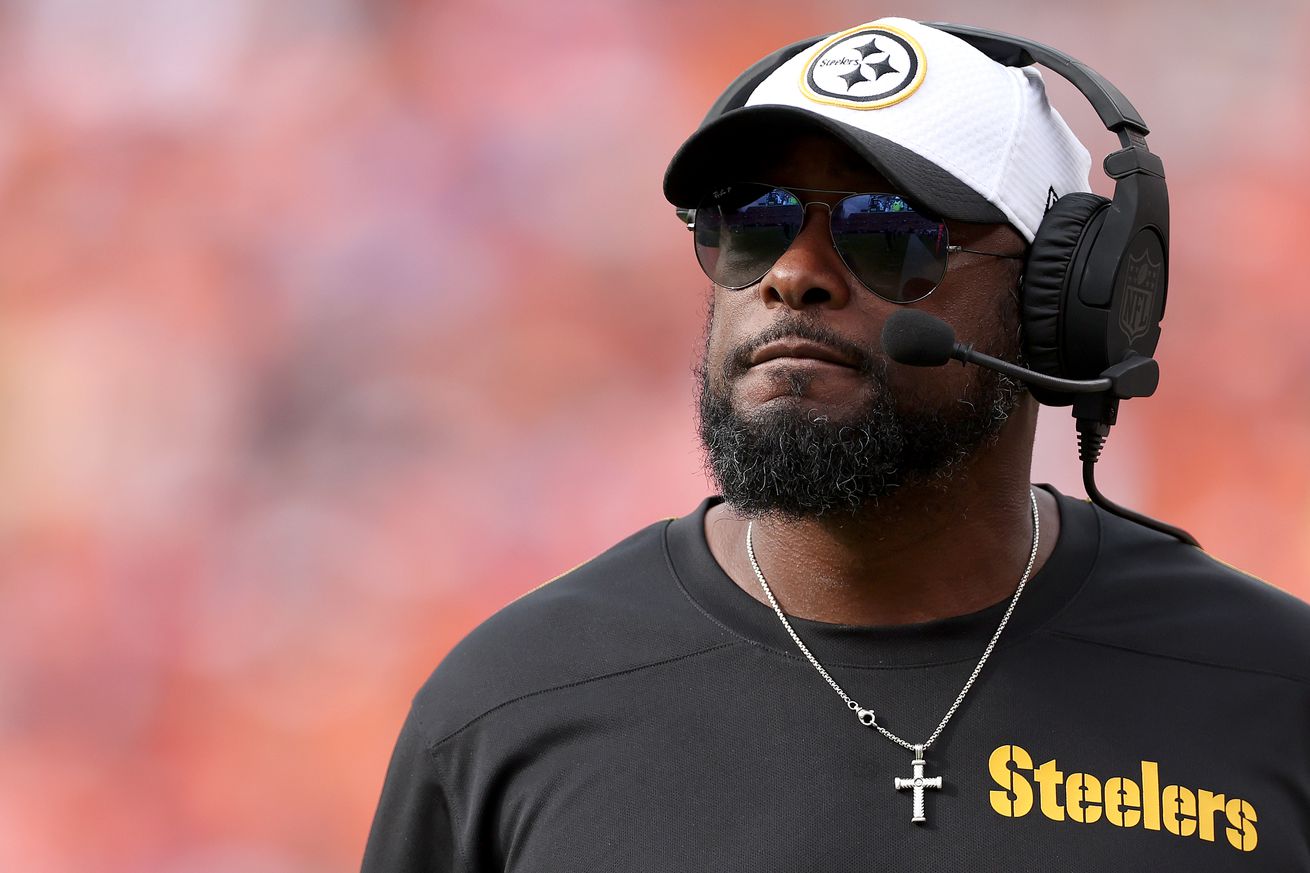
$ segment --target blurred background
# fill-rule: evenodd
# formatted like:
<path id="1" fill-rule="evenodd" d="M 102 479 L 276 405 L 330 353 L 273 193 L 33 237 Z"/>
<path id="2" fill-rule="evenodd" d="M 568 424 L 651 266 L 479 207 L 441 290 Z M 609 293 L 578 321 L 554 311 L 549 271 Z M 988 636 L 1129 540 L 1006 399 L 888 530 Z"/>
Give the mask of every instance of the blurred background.
<path id="1" fill-rule="evenodd" d="M 980 24 L 1042 40 L 1080 57 L 1120 86 L 1155 129 L 1150 144 L 1167 162 L 1173 208 L 1172 278 L 1157 397 L 1125 403 L 1099 469 L 1109 497 L 1192 530 L 1210 553 L 1304 597 L 1310 594 L 1310 286 L 1303 253 L 1310 230 L 1310 8 L 1301 0 L 1060 4 L 975 0 L 928 2 L 605 0 L 390 2 L 379 0 L 5 0 L 0 6 L 0 830 L 0 869 L 35 873 L 332 873 L 357 869 L 392 744 L 414 692 L 456 640 L 505 603 L 656 519 L 689 512 L 708 491 L 694 432 L 691 363 L 699 351 L 707 284 L 659 187 L 666 161 L 721 89 L 746 65 L 780 45 L 888 14 Z M 1082 496 L 1069 411 L 1044 411 L 1033 478 Z M 1115 143 L 1071 88 L 1054 82 L 1053 97 L 1098 161 Z"/>

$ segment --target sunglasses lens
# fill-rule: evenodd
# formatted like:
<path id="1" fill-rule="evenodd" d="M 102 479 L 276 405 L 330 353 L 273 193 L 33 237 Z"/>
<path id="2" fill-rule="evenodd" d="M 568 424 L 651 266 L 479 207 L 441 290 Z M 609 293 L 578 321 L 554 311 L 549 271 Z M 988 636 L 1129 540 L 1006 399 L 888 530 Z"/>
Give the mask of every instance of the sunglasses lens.
<path id="1" fill-rule="evenodd" d="M 941 281 L 947 265 L 947 232 L 944 224 L 916 212 L 899 196 L 888 194 L 861 194 L 845 198 L 833 210 L 830 223 L 836 248 L 854 275 L 881 297 L 893 302 L 906 303 L 922 299 Z"/>
<path id="2" fill-rule="evenodd" d="M 789 191 L 756 184 L 731 185 L 704 198 L 695 213 L 694 232 L 696 256 L 704 272 L 716 284 L 729 289 L 743 288 L 759 280 L 786 251 L 799 233 L 804 217 L 804 206 Z"/>

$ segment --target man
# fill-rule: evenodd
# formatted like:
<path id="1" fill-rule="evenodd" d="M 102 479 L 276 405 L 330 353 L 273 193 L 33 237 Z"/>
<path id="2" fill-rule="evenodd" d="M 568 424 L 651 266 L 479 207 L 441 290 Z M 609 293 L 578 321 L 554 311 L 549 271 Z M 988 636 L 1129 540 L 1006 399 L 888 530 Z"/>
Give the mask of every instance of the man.
<path id="1" fill-rule="evenodd" d="M 700 379 L 700 432 L 720 491 L 686 516 L 654 524 L 498 612 L 454 649 L 419 693 L 396 746 L 364 860 L 364 871 L 627 871 L 1033 869 L 1310 870 L 1310 607 L 1170 536 L 1028 480 L 1038 403 L 1019 381 L 975 367 L 914 368 L 891 362 L 878 340 L 891 314 L 912 307 L 942 318 L 962 341 L 1012 362 L 1025 362 L 1020 312 L 1025 252 L 1054 196 L 1087 190 L 1088 155 L 1046 100 L 1036 72 L 1003 66 L 951 35 L 904 19 L 881 19 L 776 58 L 745 84 L 749 104 L 708 123 L 679 150 L 666 177 L 666 194 L 691 215 L 698 260 L 715 285 Z"/>

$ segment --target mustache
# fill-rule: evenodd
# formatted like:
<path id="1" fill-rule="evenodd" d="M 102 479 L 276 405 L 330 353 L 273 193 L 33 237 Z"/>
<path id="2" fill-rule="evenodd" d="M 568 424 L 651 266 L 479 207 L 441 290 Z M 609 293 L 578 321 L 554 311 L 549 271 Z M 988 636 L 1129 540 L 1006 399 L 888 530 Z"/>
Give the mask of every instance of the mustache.
<path id="1" fill-rule="evenodd" d="M 727 358 L 724 364 L 724 376 L 729 380 L 739 377 L 750 368 L 752 358 L 759 349 L 768 344 L 782 339 L 801 339 L 829 346 L 855 362 L 856 369 L 864 375 L 871 375 L 875 372 L 876 360 L 868 347 L 851 341 L 817 321 L 788 318 L 776 322 L 750 340 L 739 345 Z"/>

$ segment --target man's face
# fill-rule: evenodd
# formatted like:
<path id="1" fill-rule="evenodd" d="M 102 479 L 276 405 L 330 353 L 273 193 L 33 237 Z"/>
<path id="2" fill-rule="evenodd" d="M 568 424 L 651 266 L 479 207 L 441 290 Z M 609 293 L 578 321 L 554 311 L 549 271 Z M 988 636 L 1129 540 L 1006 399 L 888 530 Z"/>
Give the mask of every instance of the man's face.
<path id="1" fill-rule="evenodd" d="M 959 340 L 1009 361 L 1021 361 L 1017 289 L 1021 262 L 966 253 L 952 253 L 944 279 L 925 300 L 897 305 L 872 294 L 851 274 L 832 245 L 826 208 L 811 206 L 799 236 L 759 283 L 738 291 L 714 287 L 703 360 L 698 368 L 700 431 L 709 469 L 728 503 L 741 512 L 799 518 L 855 514 L 905 485 L 922 484 L 945 489 L 981 447 L 994 443 L 1008 417 L 1027 394 L 1019 382 L 978 367 L 915 368 L 890 362 L 881 351 L 880 336 L 885 319 L 904 304 L 933 313 L 953 327 Z M 738 181 L 767 182 L 785 187 L 856 192 L 900 192 L 843 144 L 824 136 L 807 134 L 763 143 L 741 162 Z M 1025 240 L 1009 226 L 948 222 L 951 244 L 1006 254 L 1022 254 Z M 753 359 L 767 344 L 804 339 L 827 347 L 850 365 L 790 355 L 758 363 Z M 804 201 L 836 202 L 842 195 L 797 191 Z"/>

